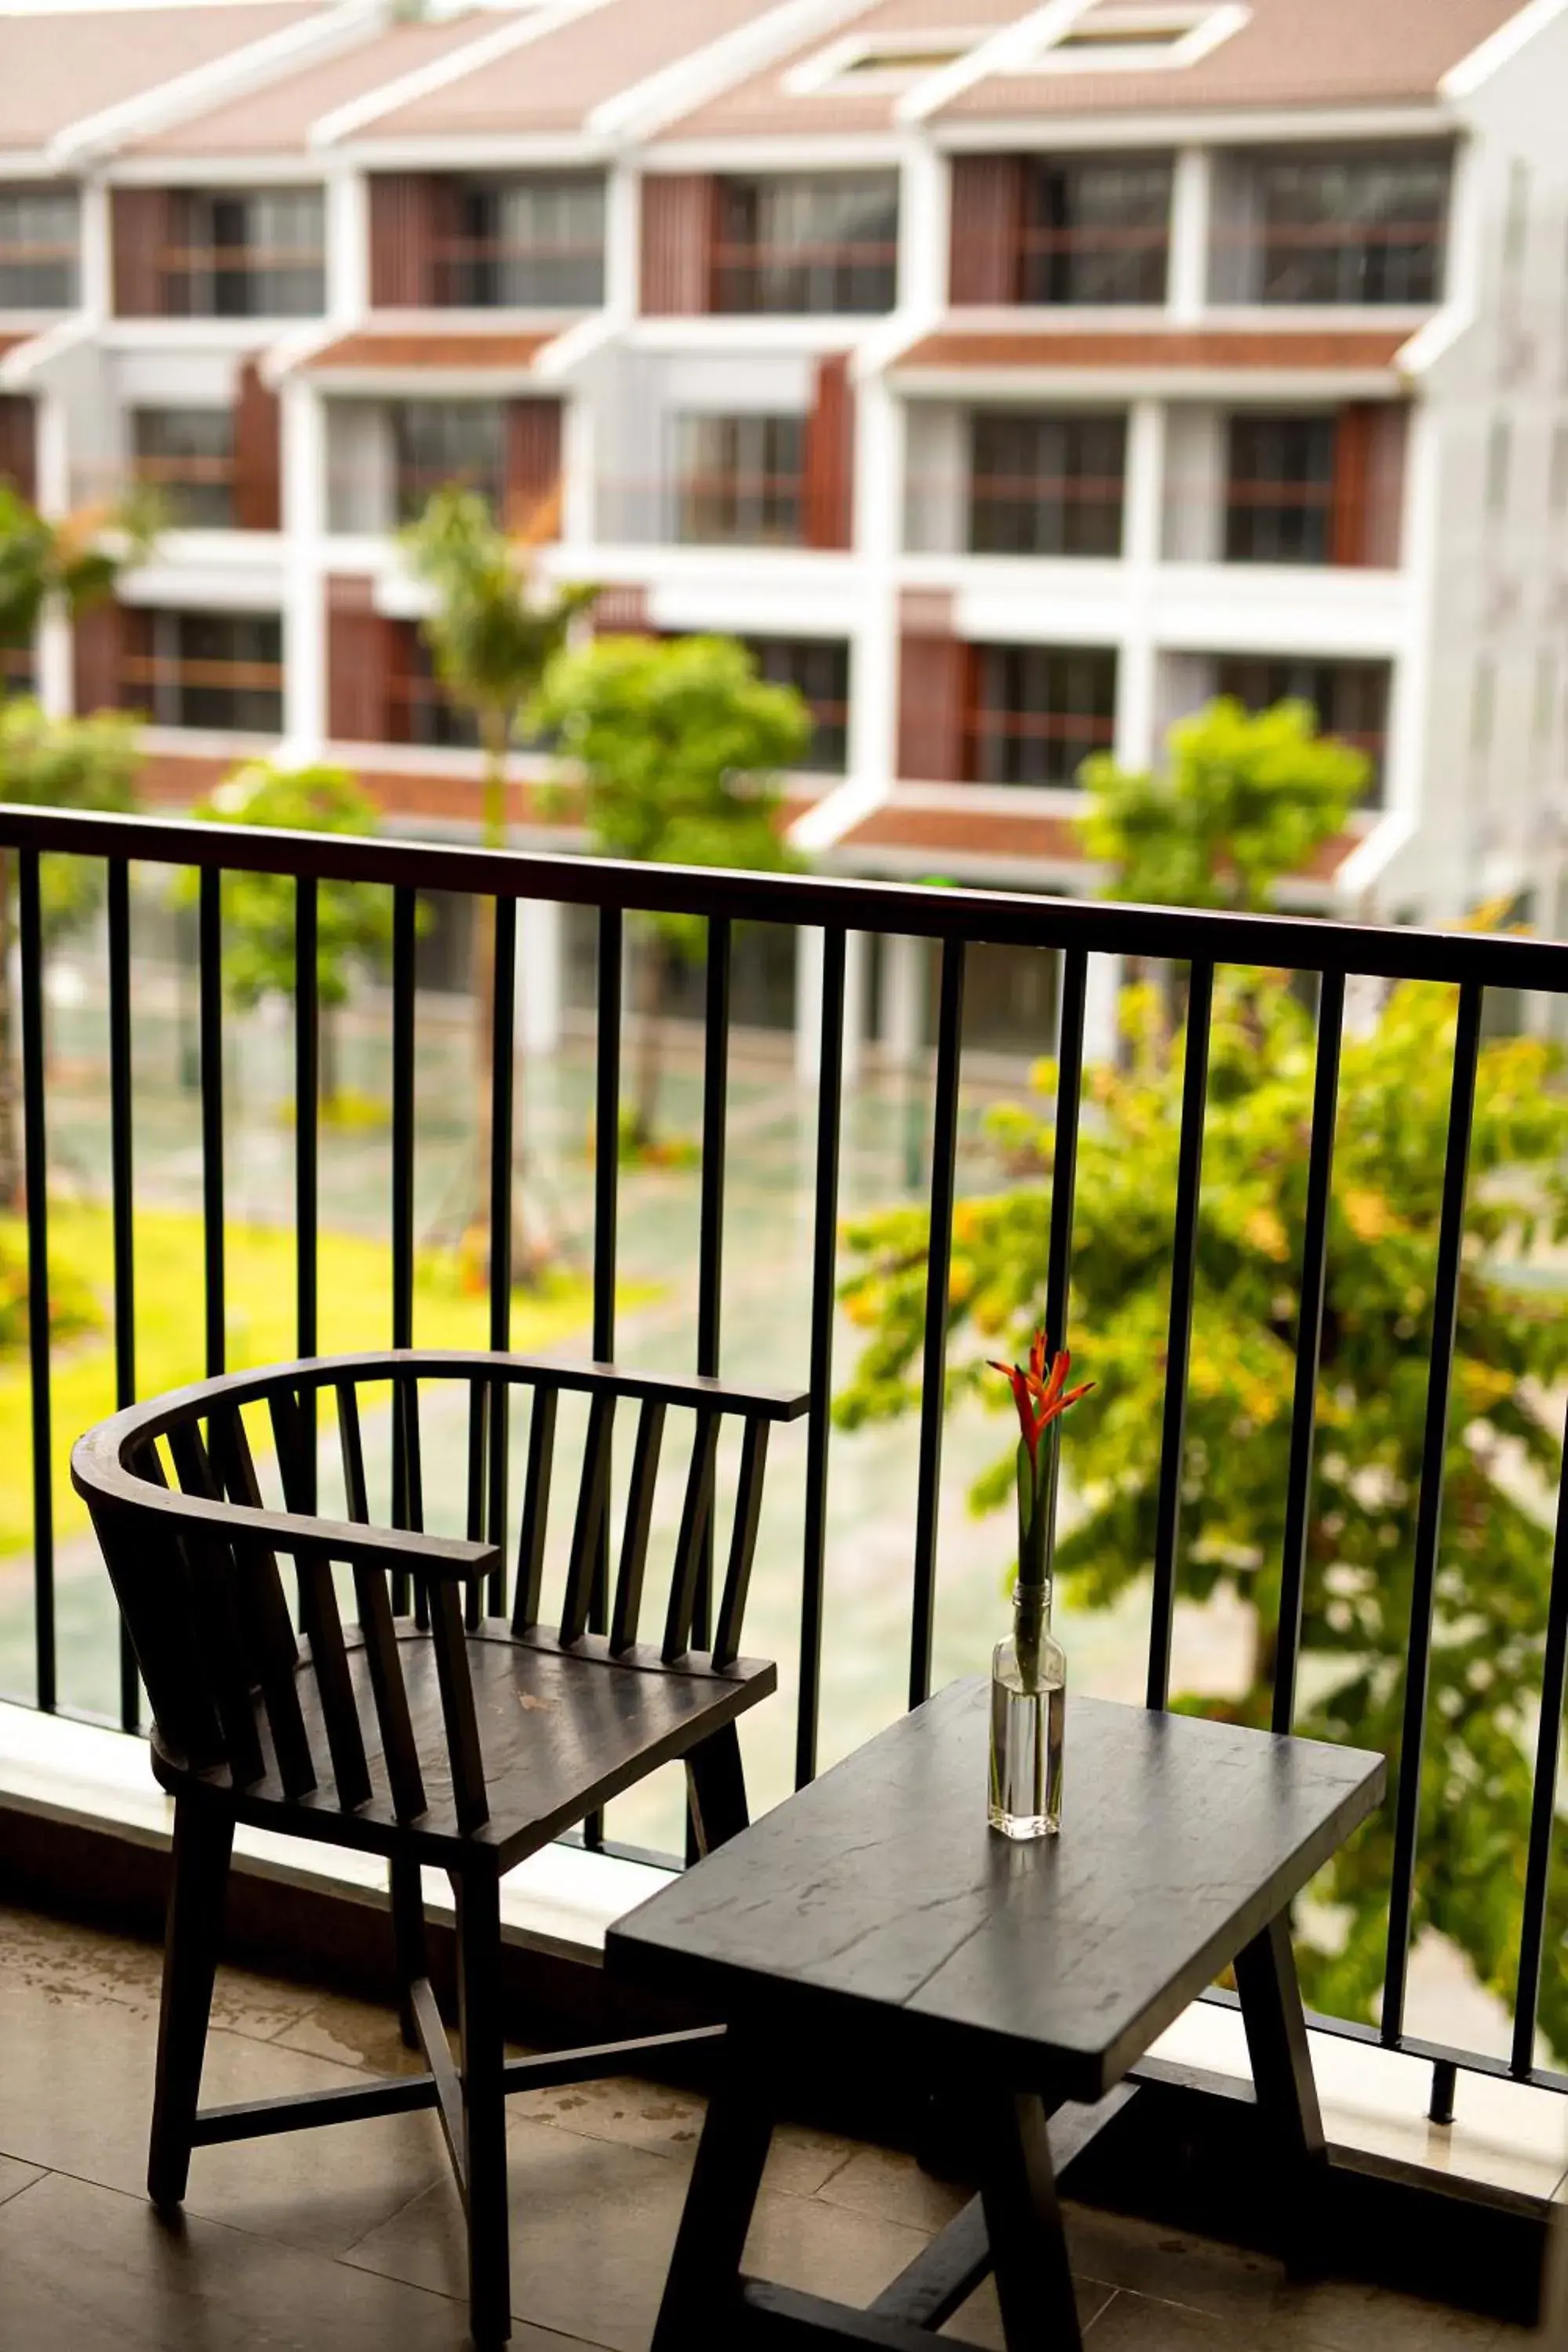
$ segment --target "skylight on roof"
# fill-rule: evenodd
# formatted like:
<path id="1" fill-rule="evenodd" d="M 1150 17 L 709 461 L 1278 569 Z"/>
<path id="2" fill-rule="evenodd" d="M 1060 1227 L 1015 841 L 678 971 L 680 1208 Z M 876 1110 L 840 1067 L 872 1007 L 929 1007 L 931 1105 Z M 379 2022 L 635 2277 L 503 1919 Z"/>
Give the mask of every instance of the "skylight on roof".
<path id="1" fill-rule="evenodd" d="M 843 36 L 799 64 L 784 75 L 784 88 L 795 93 L 903 93 L 930 75 L 960 60 L 986 37 L 992 26 L 904 31 L 879 38 L 864 35 Z"/>
<path id="2" fill-rule="evenodd" d="M 1024 70 L 1046 73 L 1140 71 L 1186 66 L 1207 55 L 1247 21 L 1250 10 L 1232 0 L 1224 5 L 1122 5 L 1112 0 L 1082 15 L 1049 40 L 1026 65 Z"/>

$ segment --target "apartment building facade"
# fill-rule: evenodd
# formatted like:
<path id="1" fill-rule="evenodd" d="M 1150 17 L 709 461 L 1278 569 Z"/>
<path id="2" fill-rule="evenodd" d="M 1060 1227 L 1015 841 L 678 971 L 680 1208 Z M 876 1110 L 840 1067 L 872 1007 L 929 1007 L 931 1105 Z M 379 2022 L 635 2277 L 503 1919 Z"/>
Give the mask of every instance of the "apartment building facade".
<path id="1" fill-rule="evenodd" d="M 55 709 L 120 703 L 145 711 L 153 788 L 188 801 L 250 751 L 353 764 L 397 824 L 459 830 L 477 817 L 477 752 L 431 676 L 395 531 L 442 479 L 469 480 L 509 519 L 548 529 L 547 567 L 603 584 L 599 627 L 736 633 L 811 702 L 817 733 L 787 801 L 792 836 L 824 867 L 1072 893 L 1094 887 L 1074 826 L 1086 754 L 1155 765 L 1171 722 L 1221 690 L 1257 705 L 1298 693 L 1372 759 L 1367 805 L 1288 896 L 1300 908 L 1448 920 L 1484 898 L 1568 922 L 1568 174 L 1555 94 L 1568 86 L 1568 8 L 1560 1 L 1053 0 L 1024 14 L 1014 0 L 569 1 L 404 21 L 365 0 L 320 8 L 259 4 L 197 11 L 208 53 L 177 68 L 166 8 L 96 17 L 90 110 L 28 18 L 0 28 L 0 469 L 58 511 L 140 477 L 161 486 L 173 525 L 115 604 L 37 648 L 36 684 Z M 919 968 L 889 950 L 877 971 L 853 956 L 854 1034 L 907 1052 L 926 1016 Z M 1051 1016 L 1038 958 L 977 972 L 981 1042 L 1037 1050 Z M 556 1034 L 575 957 L 542 919 L 525 928 L 524 1024 L 536 1045 Z M 812 973 L 774 970 L 761 947 L 752 982 L 759 1021 L 810 1013 Z M 511 786 L 516 840 L 574 846 L 536 795 L 541 763 L 520 752 Z"/>

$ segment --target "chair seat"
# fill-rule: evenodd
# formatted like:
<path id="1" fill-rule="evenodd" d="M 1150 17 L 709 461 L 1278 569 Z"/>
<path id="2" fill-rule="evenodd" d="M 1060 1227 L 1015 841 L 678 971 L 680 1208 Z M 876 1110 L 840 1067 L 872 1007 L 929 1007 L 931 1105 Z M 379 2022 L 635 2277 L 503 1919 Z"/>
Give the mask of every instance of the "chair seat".
<path id="1" fill-rule="evenodd" d="M 437 1864 L 448 1848 L 488 1843 L 509 1868 L 664 1762 L 680 1758 L 777 1687 L 773 1663 L 743 1658 L 719 1668 L 704 1652 L 667 1664 L 656 1648 L 637 1646 L 612 1659 L 604 1636 L 590 1635 L 567 1647 L 542 1628 L 518 1637 L 498 1618 L 468 1635 L 467 1644 L 489 1807 L 489 1824 L 465 1838 L 458 1832 L 434 1648 L 410 1620 L 398 1622 L 399 1651 L 428 1811 L 414 1822 L 397 1822 L 380 1743 L 367 1747 L 373 1796 L 352 1812 L 340 1809 L 331 1777 L 324 1714 L 307 1643 L 301 1643 L 298 1681 L 301 1710 L 321 1785 L 314 1793 L 290 1798 L 278 1779 L 265 1713 L 258 1704 L 258 1721 L 268 1769 L 263 1779 L 234 1792 L 226 1769 L 204 1775 L 169 1756 L 153 1738 L 154 1768 L 165 1788 L 220 1793 L 241 1822 L 385 1853 L 423 1847 L 423 1859 Z M 375 1723 L 366 1653 L 356 1631 L 349 1630 L 349 1659 L 362 1724 Z"/>

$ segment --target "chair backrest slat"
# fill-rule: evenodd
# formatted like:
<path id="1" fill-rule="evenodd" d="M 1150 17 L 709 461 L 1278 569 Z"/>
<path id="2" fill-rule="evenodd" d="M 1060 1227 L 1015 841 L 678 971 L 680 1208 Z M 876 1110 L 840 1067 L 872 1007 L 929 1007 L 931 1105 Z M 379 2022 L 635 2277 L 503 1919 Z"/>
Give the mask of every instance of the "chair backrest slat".
<path id="1" fill-rule="evenodd" d="M 757 1417 L 749 1417 L 745 1423 L 731 1549 L 712 1651 L 714 1664 L 730 1665 L 737 1658 L 759 1528 L 770 1425 Z"/>
<path id="2" fill-rule="evenodd" d="M 308 1515 L 313 1511 L 315 1501 L 311 1431 L 296 1393 L 290 1388 L 279 1388 L 267 1399 L 286 1505 L 289 1512 Z"/>
<path id="3" fill-rule="evenodd" d="M 401 1822 L 416 1820 L 426 1812 L 427 1803 L 386 1580 L 381 1569 L 356 1564 L 353 1570 L 356 1601 L 366 1649 L 366 1660 L 395 1812 Z"/>
<path id="4" fill-rule="evenodd" d="M 318 1786 L 315 1764 L 302 1713 L 298 1688 L 299 1649 L 274 1551 L 260 1538 L 237 1530 L 232 1540 L 239 1609 L 256 1662 L 280 1780 L 290 1798 L 309 1794 Z M 208 1420 L 213 1461 L 230 1501 L 253 1511 L 265 1508 L 244 1424 L 237 1407 L 216 1408 Z M 192 1455 L 192 1467 L 199 1475 L 197 1457 Z"/>
<path id="5" fill-rule="evenodd" d="M 335 1384 L 341 1455 L 343 1474 L 347 1515 L 352 1521 L 368 1525 L 371 1518 L 357 1395 L 353 1382 L 344 1381 Z"/>
<path id="6" fill-rule="evenodd" d="M 563 1643 L 578 1643 L 587 1629 L 601 1557 L 608 1506 L 611 1466 L 611 1444 L 616 1399 L 612 1391 L 595 1392 L 591 1403 L 578 1506 L 571 1549 L 560 1633 Z"/>
<path id="7" fill-rule="evenodd" d="M 482 1539 L 489 1433 L 490 1389 L 488 1383 L 477 1381 L 469 1383 L 467 1496 L 465 1527 L 469 1541 Z M 477 1631 L 482 1620 L 484 1590 L 477 1578 L 468 1586 L 465 1607 L 465 1622 L 470 1631 Z"/>
<path id="8" fill-rule="evenodd" d="M 176 1546 L 160 1553 L 148 1547 L 144 1529 L 132 1512 L 95 1498 L 90 1515 L 118 1602 L 132 1631 L 137 1663 L 163 1740 L 171 1752 L 199 1769 L 221 1763 L 230 1752 L 229 1727 L 219 1708 L 215 1679 L 204 1653 L 187 1563 Z M 254 1738 L 248 1693 L 239 1682 L 239 1702 Z M 159 1483 L 163 1479 L 153 1448 L 143 1449 Z M 261 1759 L 258 1743 L 254 1778 L 260 1777 Z"/>
<path id="9" fill-rule="evenodd" d="M 647 1399 L 640 1408 L 613 1609 L 610 1636 L 610 1653 L 618 1656 L 636 1643 L 666 1410 L 662 1401 Z"/>
<path id="10" fill-rule="evenodd" d="M 512 1622 L 513 1633 L 521 1636 L 538 1623 L 541 1611 L 543 1568 L 559 1391 L 552 1385 L 541 1385 L 534 1389 L 530 1427 Z"/>
<path id="11" fill-rule="evenodd" d="M 713 1507 L 719 1418 L 718 1411 L 704 1407 L 698 1411 L 691 1459 L 675 1556 L 662 1651 L 664 1660 L 668 1664 L 689 1653 L 706 1533 Z"/>
<path id="12" fill-rule="evenodd" d="M 431 1589 L 431 1627 L 458 1829 L 468 1835 L 489 1820 L 488 1796 L 461 1603 L 454 1584 L 437 1580 Z"/>
<path id="13" fill-rule="evenodd" d="M 399 1472 L 394 1499 L 394 1525 L 416 1533 L 424 1529 L 424 1493 L 418 1385 L 414 1377 L 403 1374 L 395 1382 L 395 1405 L 397 1427 L 397 1456 Z"/>
<path id="14" fill-rule="evenodd" d="M 347 1811 L 366 1804 L 373 1793 L 368 1761 L 331 1561 L 326 1554 L 304 1546 L 296 1556 L 304 1627 L 310 1644 L 339 1803 Z"/>

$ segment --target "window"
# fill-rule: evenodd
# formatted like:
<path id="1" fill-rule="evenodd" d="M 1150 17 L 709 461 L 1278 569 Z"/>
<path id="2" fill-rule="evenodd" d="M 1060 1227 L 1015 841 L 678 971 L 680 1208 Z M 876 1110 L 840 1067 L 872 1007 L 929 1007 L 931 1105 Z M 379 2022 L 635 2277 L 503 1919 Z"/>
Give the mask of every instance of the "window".
<path id="1" fill-rule="evenodd" d="M 761 415 L 742 416 L 688 416 L 678 419 L 678 539 L 683 543 L 771 545 L 799 545 L 803 537 L 805 419 L 798 416 Z"/>
<path id="2" fill-rule="evenodd" d="M 233 422 L 231 411 L 226 408 L 163 408 L 135 410 L 132 418 L 134 469 L 137 479 L 159 493 L 173 524 L 182 529 L 235 527 Z"/>
<path id="3" fill-rule="evenodd" d="M 393 712 L 393 732 L 396 740 L 431 748 L 474 750 L 480 744 L 476 713 L 451 699 L 437 675 L 432 654 L 420 628 L 410 623 L 397 628 L 397 641 L 401 658 L 390 684 L 394 703 L 402 707 Z"/>
<path id="4" fill-rule="evenodd" d="M 1320 729 L 1363 751 L 1373 763 L 1373 777 L 1366 797 L 1373 805 L 1382 801 L 1381 770 L 1385 748 L 1389 694 L 1389 666 L 1380 662 L 1318 661 L 1283 656 L 1222 657 L 1215 666 L 1215 692 L 1238 699 L 1248 710 L 1260 711 L 1286 698 L 1305 701 L 1315 710 Z"/>
<path id="5" fill-rule="evenodd" d="M 1171 160 L 1099 159 L 1037 162 L 1027 174 L 1020 299 L 1030 303 L 1157 305 L 1165 300 L 1172 184 Z"/>
<path id="6" fill-rule="evenodd" d="M 783 175 L 755 180 L 728 180 L 721 184 L 712 291 L 713 310 L 731 314 L 866 314 L 891 310 L 896 298 L 899 212 L 897 175 L 889 173 Z"/>
<path id="7" fill-rule="evenodd" d="M 288 317 L 318 315 L 324 307 L 323 207 L 321 188 L 280 187 L 256 191 L 196 192 L 175 200 L 174 212 L 185 224 L 183 240 L 178 226 L 165 257 L 168 314 L 218 317 Z"/>
<path id="8" fill-rule="evenodd" d="M 388 412 L 394 451 L 395 519 L 399 524 L 416 520 L 436 489 L 456 481 L 482 494 L 497 516 L 503 511 L 505 482 L 505 412 L 500 402 L 454 400 L 449 402 L 413 401 L 390 404 Z"/>
<path id="9" fill-rule="evenodd" d="M 79 299 L 79 208 L 73 190 L 23 188 L 0 190 L 0 310 L 47 310 L 73 309 Z"/>
<path id="10" fill-rule="evenodd" d="M 1245 562 L 1325 564 L 1331 561 L 1333 531 L 1335 422 L 1331 416 L 1237 416 L 1230 418 L 1226 514 L 1226 561 Z"/>
<path id="11" fill-rule="evenodd" d="M 980 412 L 971 418 L 970 550 L 980 554 L 1117 556 L 1121 553 L 1126 428 L 1121 416 L 1059 416 Z"/>
<path id="12" fill-rule="evenodd" d="M 1110 748 L 1114 731 L 1117 657 L 1112 650 L 993 646 L 977 648 L 975 658 L 975 706 L 969 715 L 968 772 L 973 781 L 995 784 L 1070 785 L 1088 754 Z"/>
<path id="13" fill-rule="evenodd" d="M 162 610 L 135 615 L 146 650 L 128 655 L 121 663 L 122 706 L 145 710 L 154 723 L 164 726 L 277 735 L 282 729 L 282 624 L 278 614 Z"/>
<path id="14" fill-rule="evenodd" d="M 1252 209 L 1257 226 L 1237 232 L 1258 240 L 1250 298 L 1269 304 L 1426 305 L 1439 299 L 1449 183 L 1449 163 L 1443 155 L 1357 155 L 1300 160 L 1259 159 L 1253 168 Z"/>
<path id="15" fill-rule="evenodd" d="M 552 309 L 595 307 L 603 300 L 605 263 L 605 186 L 598 175 L 578 173 L 465 183 L 456 194 L 457 231 L 437 247 L 437 301 L 456 307 Z"/>
<path id="16" fill-rule="evenodd" d="M 1054 36 L 1029 64 L 1030 70 L 1051 72 L 1123 70 L 1140 71 L 1187 65 L 1206 55 L 1247 21 L 1249 10 L 1242 5 L 1217 5 L 1097 6 Z"/>
<path id="17" fill-rule="evenodd" d="M 846 771 L 849 698 L 849 656 L 847 645 L 841 640 L 783 637 L 744 638 L 761 677 L 773 683 L 793 687 L 809 707 L 814 723 L 812 742 L 798 764 L 803 771 L 841 775 Z"/>

